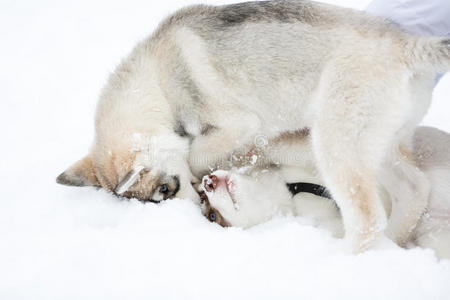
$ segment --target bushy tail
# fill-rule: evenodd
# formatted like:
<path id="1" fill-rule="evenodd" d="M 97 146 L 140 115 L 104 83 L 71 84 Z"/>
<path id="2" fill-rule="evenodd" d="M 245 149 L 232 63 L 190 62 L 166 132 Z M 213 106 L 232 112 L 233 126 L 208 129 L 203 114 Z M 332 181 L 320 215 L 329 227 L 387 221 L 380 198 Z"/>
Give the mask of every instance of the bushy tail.
<path id="1" fill-rule="evenodd" d="M 433 37 L 429 38 L 425 38 L 418 38 L 410 45 L 412 46 L 409 52 L 409 55 L 412 55 L 412 64 L 414 68 L 419 69 L 423 69 L 435 71 L 437 73 L 444 73 L 450 70 L 450 37 L 442 38 Z"/>

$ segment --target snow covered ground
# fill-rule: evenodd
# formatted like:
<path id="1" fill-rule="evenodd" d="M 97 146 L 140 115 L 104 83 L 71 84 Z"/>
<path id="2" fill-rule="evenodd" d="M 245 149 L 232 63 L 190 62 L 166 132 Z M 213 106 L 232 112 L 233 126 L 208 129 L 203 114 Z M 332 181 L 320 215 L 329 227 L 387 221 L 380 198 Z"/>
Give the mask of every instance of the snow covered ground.
<path id="1" fill-rule="evenodd" d="M 376 250 L 355 257 L 346 253 L 340 240 L 333 239 L 327 232 L 308 226 L 308 220 L 279 218 L 249 230 L 223 229 L 203 218 L 198 209 L 189 200 L 175 200 L 159 205 L 119 200 L 103 191 L 90 188 L 71 188 L 57 185 L 54 178 L 68 166 L 86 153 L 93 136 L 93 117 L 97 96 L 108 74 L 135 43 L 151 32 L 162 18 L 174 9 L 195 1 L 170 0 L 160 1 L 137 0 L 117 1 L 32 1 L 0 0 L 0 124 L 2 129 L 0 155 L 0 186 L 2 193 L 0 204 L 0 299 L 300 299 L 450 299 L 450 261 L 437 261 L 432 251 L 420 249 L 404 250 L 386 241 Z M 435 100 L 425 123 L 450 131 L 450 79 L 447 75 L 435 90 Z M 330 0 L 326 2 L 363 9 L 369 1 L 345 0 Z M 227 3 L 211 0 L 207 3 Z"/>

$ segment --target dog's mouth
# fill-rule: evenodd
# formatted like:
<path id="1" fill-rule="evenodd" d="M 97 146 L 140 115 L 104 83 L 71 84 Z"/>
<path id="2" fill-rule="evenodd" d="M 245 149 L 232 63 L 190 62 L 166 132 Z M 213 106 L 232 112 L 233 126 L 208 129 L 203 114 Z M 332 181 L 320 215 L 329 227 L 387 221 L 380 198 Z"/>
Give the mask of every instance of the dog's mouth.
<path id="1" fill-rule="evenodd" d="M 231 177 L 227 175 L 228 176 L 223 177 L 216 174 L 210 174 L 212 175 L 207 175 L 203 178 L 202 185 L 203 190 L 207 193 L 214 193 L 217 189 L 222 187 L 223 190 L 227 192 L 233 204 L 234 209 L 239 211 L 239 205 L 235 195 L 236 184 L 235 180 Z"/>

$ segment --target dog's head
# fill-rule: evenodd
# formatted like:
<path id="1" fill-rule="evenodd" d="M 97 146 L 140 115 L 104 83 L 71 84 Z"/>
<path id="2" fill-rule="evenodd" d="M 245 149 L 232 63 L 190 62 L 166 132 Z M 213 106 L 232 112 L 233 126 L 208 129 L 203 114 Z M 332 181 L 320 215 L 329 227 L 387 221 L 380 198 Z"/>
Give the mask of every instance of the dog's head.
<path id="1" fill-rule="evenodd" d="M 246 228 L 265 222 L 283 210 L 280 204 L 290 200 L 291 196 L 288 191 L 284 182 L 276 172 L 265 172 L 254 174 L 241 174 L 237 171 L 233 170 L 231 171 L 217 171 L 204 177 L 200 189 L 202 192 L 202 212 L 211 222 L 215 222 L 223 226 L 234 226 Z"/>
<path id="2" fill-rule="evenodd" d="M 188 198 L 198 201 L 198 196 L 191 184 L 194 179 L 187 164 L 186 159 L 188 148 L 187 142 L 177 136 L 165 135 L 148 138 L 136 133 L 129 138 L 124 136 L 122 140 L 113 142 L 106 145 L 96 144 L 88 155 L 74 164 L 57 177 L 57 183 L 73 186 L 95 186 L 100 187 L 119 196 L 147 201 L 157 202 L 175 197 Z"/>
<path id="3" fill-rule="evenodd" d="M 101 101 L 97 109 L 96 132 L 94 143 L 89 154 L 77 162 L 57 177 L 57 183 L 73 186 L 97 186 L 121 196 L 147 201 L 160 201 L 175 197 L 189 198 L 198 203 L 199 197 L 190 182 L 195 180 L 190 171 L 187 161 L 189 142 L 186 138 L 181 137 L 173 131 L 169 113 L 160 113 L 161 109 L 148 112 L 140 107 L 122 107 Z"/>
<path id="4" fill-rule="evenodd" d="M 159 201 L 175 197 L 188 198 L 198 202 L 200 198 L 190 183 L 195 179 L 191 173 L 187 160 L 189 148 L 189 140 L 175 133 L 176 122 L 173 118 L 171 108 L 164 95 L 159 85 L 159 78 L 154 70 L 158 69 L 153 60 L 136 50 L 129 59 L 119 66 L 109 79 L 101 94 L 97 107 L 95 125 L 95 139 L 89 154 L 71 166 L 57 178 L 57 183 L 74 186 L 94 186 L 101 187 L 120 196 L 148 200 Z"/>

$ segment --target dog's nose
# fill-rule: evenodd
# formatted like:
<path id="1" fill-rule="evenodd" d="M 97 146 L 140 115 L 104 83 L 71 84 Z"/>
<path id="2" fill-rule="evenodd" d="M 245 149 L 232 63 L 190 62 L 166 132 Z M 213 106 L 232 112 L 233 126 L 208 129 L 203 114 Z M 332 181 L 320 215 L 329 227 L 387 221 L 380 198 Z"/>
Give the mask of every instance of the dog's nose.
<path id="1" fill-rule="evenodd" d="M 214 191 L 217 186 L 219 182 L 219 180 L 217 176 L 213 175 L 208 175 L 207 177 L 206 175 L 203 181 L 203 184 L 206 190 L 206 191 L 210 192 Z"/>

